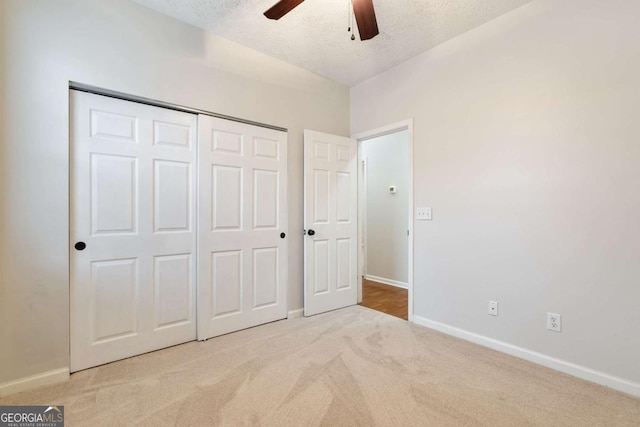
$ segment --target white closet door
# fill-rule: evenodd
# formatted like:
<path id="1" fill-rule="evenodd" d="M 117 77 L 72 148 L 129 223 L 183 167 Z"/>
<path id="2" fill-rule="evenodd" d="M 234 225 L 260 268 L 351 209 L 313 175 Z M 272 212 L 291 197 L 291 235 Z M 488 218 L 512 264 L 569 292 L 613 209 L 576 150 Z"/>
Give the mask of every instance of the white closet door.
<path id="1" fill-rule="evenodd" d="M 283 132 L 201 115 L 199 119 L 199 235 L 198 336 L 200 340 L 281 319 L 287 317 L 287 235 L 287 135 Z"/>
<path id="2" fill-rule="evenodd" d="M 196 339 L 196 269 L 196 202 L 195 186 L 197 145 L 196 134 L 197 116 L 82 92 L 71 91 L 71 205 L 70 210 L 71 326 L 71 372 Z"/>
<path id="3" fill-rule="evenodd" d="M 305 265 L 304 314 L 308 316 L 356 304 L 357 300 L 357 198 L 357 143 L 354 139 L 306 130 L 304 136 L 304 219 L 306 233 L 304 248 Z"/>

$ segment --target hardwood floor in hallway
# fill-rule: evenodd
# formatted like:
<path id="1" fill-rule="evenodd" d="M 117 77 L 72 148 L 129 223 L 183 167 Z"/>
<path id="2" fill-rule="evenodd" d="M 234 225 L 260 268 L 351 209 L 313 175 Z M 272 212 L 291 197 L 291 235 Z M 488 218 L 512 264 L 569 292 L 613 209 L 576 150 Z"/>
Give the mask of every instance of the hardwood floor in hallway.
<path id="1" fill-rule="evenodd" d="M 362 306 L 382 312 L 406 320 L 408 319 L 408 290 L 368 280 L 363 277 L 362 291 L 363 295 Z"/>

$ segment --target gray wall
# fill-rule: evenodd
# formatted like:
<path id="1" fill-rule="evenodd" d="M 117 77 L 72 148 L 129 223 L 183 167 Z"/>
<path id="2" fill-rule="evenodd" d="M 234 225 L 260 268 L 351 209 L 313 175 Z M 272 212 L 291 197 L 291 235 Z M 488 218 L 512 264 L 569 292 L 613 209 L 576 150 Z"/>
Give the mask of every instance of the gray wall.
<path id="1" fill-rule="evenodd" d="M 201 31 L 124 0 L 1 0 L 0 43 L 1 54 L 0 122 L 0 383 L 68 366 L 69 350 L 68 195 L 68 81 L 72 80 L 133 94 L 282 126 L 289 128 L 289 309 L 302 308 L 303 259 L 302 254 L 302 208 L 302 139 L 304 127 L 341 135 L 349 135 L 349 94 L 347 89 L 320 77 Z"/>
<path id="2" fill-rule="evenodd" d="M 408 242 L 407 231 L 408 227 L 409 175 L 408 130 L 362 141 L 362 157 L 367 161 L 366 184 L 366 275 L 389 280 L 406 287 L 408 279 Z M 397 194 L 390 194 L 389 185 L 397 186 Z"/>
<path id="3" fill-rule="evenodd" d="M 351 130 L 354 134 L 413 117 L 414 127 L 415 206 L 433 206 L 433 221 L 415 221 L 415 315 L 634 382 L 637 391 L 640 377 L 640 193 L 640 2 L 627 0 L 538 0 L 460 36 L 351 89 Z M 546 311 L 563 315 L 563 333 L 546 331 Z M 487 301 L 496 299 L 500 304 L 500 317 L 487 316 Z"/>

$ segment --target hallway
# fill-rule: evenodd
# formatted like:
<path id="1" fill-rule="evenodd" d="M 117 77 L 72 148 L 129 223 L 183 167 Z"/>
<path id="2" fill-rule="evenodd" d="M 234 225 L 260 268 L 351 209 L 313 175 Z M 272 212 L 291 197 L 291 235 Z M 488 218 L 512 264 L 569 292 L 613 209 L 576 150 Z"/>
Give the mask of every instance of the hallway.
<path id="1" fill-rule="evenodd" d="M 408 320 L 408 290 L 402 288 L 371 281 L 363 278 L 362 290 L 363 298 L 360 305 L 375 310 L 406 320 Z"/>

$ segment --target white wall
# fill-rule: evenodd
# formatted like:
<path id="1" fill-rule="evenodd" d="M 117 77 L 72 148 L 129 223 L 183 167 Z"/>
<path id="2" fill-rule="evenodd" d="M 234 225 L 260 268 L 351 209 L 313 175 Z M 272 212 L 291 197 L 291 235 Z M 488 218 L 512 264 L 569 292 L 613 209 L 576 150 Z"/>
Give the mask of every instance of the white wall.
<path id="1" fill-rule="evenodd" d="M 538 0 L 446 43 L 351 89 L 351 130 L 353 134 L 414 117 L 415 206 L 433 206 L 433 222 L 415 222 L 415 315 L 632 381 L 640 392 L 640 141 L 640 2 L 629 0 Z M 547 311 L 563 314 L 563 333 L 545 331 Z M 486 315 L 488 300 L 500 301 L 500 317 Z"/>
<path id="2" fill-rule="evenodd" d="M 348 90 L 323 78 L 216 37 L 124 0 L 70 0 L 42 1 L 1 0 L 0 5 L 1 90 L 0 107 L 0 320 L 0 383 L 34 374 L 68 366 L 69 343 L 68 204 L 68 84 L 70 80 L 289 128 L 289 309 L 302 308 L 302 253 L 302 130 L 308 128 L 343 135 L 349 134 Z"/>
<path id="3" fill-rule="evenodd" d="M 408 242 L 407 238 L 408 220 L 409 172 L 408 141 L 408 130 L 394 133 L 370 139 L 361 142 L 362 157 L 367 162 L 366 185 L 366 268 L 365 275 L 390 280 L 406 287 L 408 280 Z M 394 184 L 397 190 L 396 194 L 391 194 L 388 188 Z"/>

